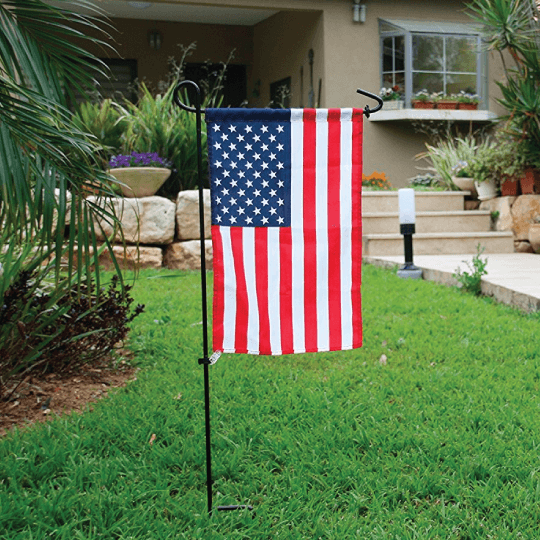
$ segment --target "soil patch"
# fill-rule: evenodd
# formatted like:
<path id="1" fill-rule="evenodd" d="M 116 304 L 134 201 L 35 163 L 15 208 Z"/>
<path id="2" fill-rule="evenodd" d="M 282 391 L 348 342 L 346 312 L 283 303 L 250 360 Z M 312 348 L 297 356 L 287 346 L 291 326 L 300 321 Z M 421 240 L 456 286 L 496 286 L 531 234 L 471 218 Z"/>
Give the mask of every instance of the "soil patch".
<path id="1" fill-rule="evenodd" d="M 134 380 L 139 369 L 131 367 L 127 360 L 123 359 L 115 366 L 108 360 L 96 364 L 86 365 L 66 373 L 54 373 L 39 375 L 31 375 L 25 378 L 7 401 L 0 400 L 0 436 L 4 435 L 15 426 L 22 427 L 73 411 L 82 411 L 86 409 L 87 405 L 107 396 L 110 389 L 124 386 L 129 380 Z M 129 355 L 129 351 L 122 351 L 124 358 Z"/>

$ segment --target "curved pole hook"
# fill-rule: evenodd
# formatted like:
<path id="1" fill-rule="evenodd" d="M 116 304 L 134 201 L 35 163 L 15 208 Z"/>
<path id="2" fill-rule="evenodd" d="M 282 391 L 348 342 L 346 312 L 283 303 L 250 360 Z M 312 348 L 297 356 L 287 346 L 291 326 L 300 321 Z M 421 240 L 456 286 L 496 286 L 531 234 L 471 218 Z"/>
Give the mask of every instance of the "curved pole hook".
<path id="1" fill-rule="evenodd" d="M 370 114 L 377 112 L 383 107 L 383 101 L 380 97 L 375 94 L 366 91 L 361 89 L 357 89 L 357 93 L 359 93 L 375 100 L 379 103 L 378 104 L 374 109 L 371 109 L 366 105 L 364 109 L 364 113 L 367 119 L 368 117 L 369 119 Z"/>
<path id="2" fill-rule="evenodd" d="M 198 85 L 194 82 L 190 80 L 186 80 L 179 82 L 174 91 L 173 97 L 175 104 L 184 110 L 189 112 L 196 113 L 198 108 L 200 107 L 200 89 Z M 180 99 L 179 93 L 181 88 L 188 85 L 194 87 L 196 94 L 196 103 L 197 107 L 192 107 L 184 104 Z M 203 109 L 201 112 L 205 112 Z"/>

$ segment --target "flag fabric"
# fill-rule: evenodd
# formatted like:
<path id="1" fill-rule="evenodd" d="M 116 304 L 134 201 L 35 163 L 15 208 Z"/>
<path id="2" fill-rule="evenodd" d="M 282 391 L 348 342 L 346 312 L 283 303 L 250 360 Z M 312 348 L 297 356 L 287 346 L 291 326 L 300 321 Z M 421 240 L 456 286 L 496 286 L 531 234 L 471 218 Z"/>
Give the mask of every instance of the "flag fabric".
<path id="1" fill-rule="evenodd" d="M 213 351 L 267 355 L 344 350 L 362 347 L 361 286 L 361 260 L 362 242 L 361 199 L 363 111 L 359 109 L 206 109 L 206 117 L 211 196 L 212 236 L 214 258 Z"/>

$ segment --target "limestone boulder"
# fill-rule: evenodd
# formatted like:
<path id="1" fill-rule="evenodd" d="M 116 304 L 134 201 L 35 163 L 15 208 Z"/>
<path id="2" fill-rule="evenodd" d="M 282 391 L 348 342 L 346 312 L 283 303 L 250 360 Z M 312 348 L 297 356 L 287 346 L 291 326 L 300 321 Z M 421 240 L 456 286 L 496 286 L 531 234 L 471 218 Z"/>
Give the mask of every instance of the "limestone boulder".
<path id="1" fill-rule="evenodd" d="M 506 196 L 480 202 L 479 210 L 487 210 L 491 212 L 497 212 L 498 216 L 493 219 L 494 225 L 494 230 L 499 231 L 513 231 L 514 226 L 512 212 L 512 206 L 518 197 Z"/>
<path id="2" fill-rule="evenodd" d="M 169 269 L 186 270 L 199 270 L 201 266 L 200 247 L 200 240 L 192 240 L 183 242 L 175 242 L 167 246 L 164 253 L 164 266 Z M 205 240 L 205 262 L 207 271 L 213 269 L 213 253 L 211 240 Z"/>
<path id="3" fill-rule="evenodd" d="M 540 220 L 540 195 L 523 195 L 518 197 L 512 206 L 511 210 L 514 226 L 514 231 L 515 239 L 521 241 L 528 241 L 528 234 L 530 225 L 536 223 Z"/>
<path id="4" fill-rule="evenodd" d="M 528 241 L 514 241 L 514 251 L 518 253 L 534 253 L 534 249 Z"/>
<path id="5" fill-rule="evenodd" d="M 174 242 L 175 228 L 175 213 L 176 205 L 171 201 L 162 197 L 152 196 L 140 198 L 111 198 L 107 199 L 91 197 L 89 198 L 118 217 L 122 225 L 125 241 L 130 244 L 161 245 L 166 245 Z M 111 221 L 102 220 L 101 225 L 109 238 L 113 232 L 113 227 Z M 96 225 L 96 232 L 99 240 L 104 240 L 104 235 Z M 115 242 L 121 242 L 121 235 L 117 231 Z"/>
<path id="6" fill-rule="evenodd" d="M 186 190 L 179 193 L 177 198 L 176 209 L 177 239 L 182 241 L 187 240 L 195 240 L 200 238 L 199 201 L 199 194 L 198 190 Z M 204 218 L 205 238 L 211 238 L 211 223 L 210 190 L 203 190 Z"/>

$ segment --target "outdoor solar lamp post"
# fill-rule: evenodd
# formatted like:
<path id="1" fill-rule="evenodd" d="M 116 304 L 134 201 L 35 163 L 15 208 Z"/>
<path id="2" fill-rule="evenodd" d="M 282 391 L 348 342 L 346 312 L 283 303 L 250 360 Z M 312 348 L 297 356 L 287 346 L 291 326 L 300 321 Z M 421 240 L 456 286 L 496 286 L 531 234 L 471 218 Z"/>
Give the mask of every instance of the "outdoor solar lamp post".
<path id="1" fill-rule="evenodd" d="M 413 189 L 398 189 L 399 213 L 400 231 L 404 239 L 404 244 L 405 264 L 397 271 L 397 275 L 402 278 L 419 279 L 422 277 L 422 270 L 414 265 L 413 260 L 413 242 L 412 237 L 415 232 L 415 195 Z"/>

